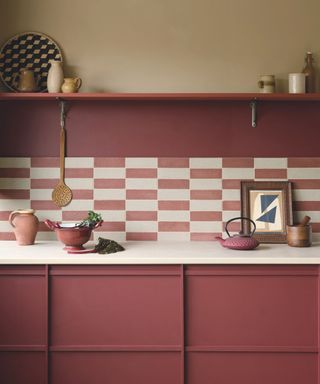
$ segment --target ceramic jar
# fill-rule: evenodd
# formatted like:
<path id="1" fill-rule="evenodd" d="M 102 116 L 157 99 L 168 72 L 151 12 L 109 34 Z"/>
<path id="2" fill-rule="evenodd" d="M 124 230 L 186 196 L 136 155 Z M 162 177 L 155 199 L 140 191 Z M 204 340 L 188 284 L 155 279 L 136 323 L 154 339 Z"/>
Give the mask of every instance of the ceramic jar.
<path id="1" fill-rule="evenodd" d="M 61 89 L 63 93 L 77 93 L 80 88 L 82 84 L 82 82 L 81 78 L 75 77 L 77 78 L 65 78 L 62 86 Z"/>
<path id="2" fill-rule="evenodd" d="M 259 82 L 258 80 L 258 84 L 260 91 L 260 93 L 274 93 L 275 91 L 275 76 L 273 75 L 262 75 L 260 78 Z"/>
<path id="3" fill-rule="evenodd" d="M 34 244 L 34 243 L 38 229 L 39 223 L 39 219 L 34 215 L 35 211 L 31 209 L 20 209 L 12 212 L 9 217 L 9 222 L 13 228 L 16 239 L 19 245 L 30 245 Z"/>
<path id="4" fill-rule="evenodd" d="M 32 69 L 24 68 L 20 70 L 20 71 L 16 76 L 17 79 L 18 77 L 18 85 L 17 87 L 18 91 L 23 92 L 32 92 L 37 91 L 38 87 L 35 75 Z"/>
<path id="5" fill-rule="evenodd" d="M 47 83 L 47 88 L 49 93 L 57 93 L 61 92 L 61 87 L 63 83 L 64 74 L 63 73 L 62 62 L 54 60 L 50 60 L 51 67 L 50 68 L 48 72 Z"/>

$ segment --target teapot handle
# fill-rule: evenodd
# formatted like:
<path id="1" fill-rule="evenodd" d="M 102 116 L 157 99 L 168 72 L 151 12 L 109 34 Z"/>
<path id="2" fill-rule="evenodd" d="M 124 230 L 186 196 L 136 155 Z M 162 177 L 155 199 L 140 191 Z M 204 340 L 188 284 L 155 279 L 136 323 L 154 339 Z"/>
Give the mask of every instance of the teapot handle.
<path id="1" fill-rule="evenodd" d="M 231 237 L 227 228 L 229 224 L 233 221 L 238 220 L 247 220 L 251 222 L 252 225 L 253 223 L 253 230 L 248 236 L 252 237 L 256 229 L 256 225 L 254 221 L 252 219 L 245 217 L 235 217 L 237 218 L 233 218 L 229 220 L 228 220 L 225 226 L 225 230 L 228 236 Z"/>

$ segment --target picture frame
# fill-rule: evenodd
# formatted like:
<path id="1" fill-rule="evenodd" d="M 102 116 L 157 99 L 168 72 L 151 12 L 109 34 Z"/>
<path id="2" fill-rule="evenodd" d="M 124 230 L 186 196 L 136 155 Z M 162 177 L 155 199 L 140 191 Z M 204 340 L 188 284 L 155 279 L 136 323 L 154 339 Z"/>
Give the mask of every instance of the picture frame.
<path id="1" fill-rule="evenodd" d="M 292 198 L 291 183 L 287 181 L 241 181 L 241 216 L 247 217 L 253 220 L 256 225 L 256 229 L 254 236 L 260 243 L 285 243 L 287 236 L 287 225 L 292 225 Z M 248 233 L 252 231 L 250 222 L 246 220 L 242 220 L 242 229 L 244 233 Z"/>

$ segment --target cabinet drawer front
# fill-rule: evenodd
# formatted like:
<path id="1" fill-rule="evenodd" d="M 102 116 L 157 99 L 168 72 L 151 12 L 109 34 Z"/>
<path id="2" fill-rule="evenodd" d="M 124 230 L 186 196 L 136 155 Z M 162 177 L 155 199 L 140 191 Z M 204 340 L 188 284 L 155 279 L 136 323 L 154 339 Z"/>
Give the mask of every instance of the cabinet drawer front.
<path id="1" fill-rule="evenodd" d="M 187 369 L 188 384 L 211 384 L 215 383 L 220 384 L 228 384 L 232 383 L 243 384 L 317 384 L 317 354 L 308 353 L 304 354 L 287 353 L 283 354 L 263 353 L 189 353 L 187 359 L 186 365 Z"/>
<path id="2" fill-rule="evenodd" d="M 94 352 L 84 353 L 86 352 L 64 353 L 53 353 L 51 357 L 51 384 L 86 384 L 90 383 L 99 384 L 104 384 L 108 383 L 113 384 L 152 384 L 177 384 L 181 383 L 180 374 L 180 354 L 172 352 L 143 352 L 131 353 L 126 352 L 118 353 Z"/>
<path id="3" fill-rule="evenodd" d="M 180 343 L 181 325 L 180 278 L 176 276 L 119 276 L 51 276 L 51 345 L 176 345 Z"/>
<path id="4" fill-rule="evenodd" d="M 187 322 L 188 326 L 187 345 L 236 346 L 252 346 L 285 347 L 289 346 L 312 347 L 317 346 L 317 276 L 248 276 L 235 275 L 231 276 L 189 276 L 187 280 Z"/>

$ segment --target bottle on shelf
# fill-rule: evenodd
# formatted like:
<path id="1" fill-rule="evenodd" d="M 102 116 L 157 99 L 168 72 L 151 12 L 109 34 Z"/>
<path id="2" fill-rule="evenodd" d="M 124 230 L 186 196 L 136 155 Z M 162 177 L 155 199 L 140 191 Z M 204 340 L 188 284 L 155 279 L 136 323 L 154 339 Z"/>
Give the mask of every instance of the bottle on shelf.
<path id="1" fill-rule="evenodd" d="M 306 93 L 312 93 L 316 92 L 316 72 L 314 67 L 313 64 L 314 58 L 313 60 L 312 52 L 307 52 L 305 59 L 306 64 L 302 71 L 306 76 Z"/>

